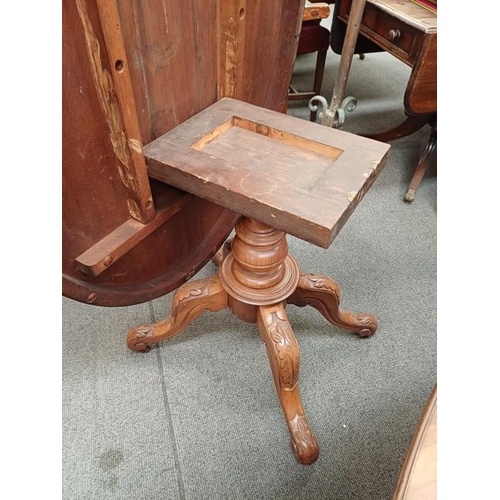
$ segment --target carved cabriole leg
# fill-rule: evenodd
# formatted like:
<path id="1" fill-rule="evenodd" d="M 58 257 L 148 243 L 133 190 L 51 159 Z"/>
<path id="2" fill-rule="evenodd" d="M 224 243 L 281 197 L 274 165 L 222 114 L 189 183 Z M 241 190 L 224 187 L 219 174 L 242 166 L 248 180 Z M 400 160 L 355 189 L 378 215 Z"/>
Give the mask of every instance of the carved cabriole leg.
<path id="1" fill-rule="evenodd" d="M 363 337 L 368 337 L 374 334 L 377 328 L 377 321 L 374 316 L 368 314 L 352 313 L 343 311 L 339 309 L 340 297 L 340 290 L 337 284 L 330 278 L 326 276 L 316 275 L 301 273 L 296 291 L 287 299 L 288 303 L 301 307 L 309 305 L 315 308 L 332 324 L 343 329 L 352 331 Z"/>
<path id="2" fill-rule="evenodd" d="M 315 462 L 319 454 L 319 447 L 316 439 L 305 416 L 299 390 L 299 377 L 300 355 L 298 345 L 284 309 L 284 301 L 278 304 L 266 306 L 259 306 L 257 316 L 257 322 L 262 338 L 265 343 L 276 387 L 290 433 L 292 449 L 297 460 L 302 464 L 307 465 Z"/>
<path id="3" fill-rule="evenodd" d="M 136 351 L 149 351 L 150 345 L 171 337 L 179 333 L 197 317 L 205 311 L 215 312 L 225 308 L 227 304 L 227 295 L 216 276 L 208 278 L 186 283 L 177 290 L 173 298 L 170 316 L 166 320 L 151 324 L 138 326 L 129 331 L 127 338 L 127 344 L 130 349 Z"/>

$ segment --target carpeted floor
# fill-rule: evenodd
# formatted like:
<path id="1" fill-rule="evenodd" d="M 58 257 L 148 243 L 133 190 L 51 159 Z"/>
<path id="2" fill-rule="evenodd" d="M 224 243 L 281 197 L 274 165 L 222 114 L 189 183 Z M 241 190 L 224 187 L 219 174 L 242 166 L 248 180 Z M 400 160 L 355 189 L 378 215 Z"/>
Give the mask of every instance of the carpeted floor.
<path id="1" fill-rule="evenodd" d="M 255 325 L 243 323 L 227 311 L 200 316 L 181 335 L 157 345 L 148 354 L 131 353 L 124 344 L 127 331 L 134 325 L 163 319 L 169 313 L 171 294 L 151 302 L 124 308 L 100 308 L 63 298 L 63 500 L 267 499 L 389 500 L 422 409 L 436 381 L 436 219 L 437 213 L 435 156 L 411 206 L 402 199 L 431 129 L 427 127 L 410 136 L 393 142 L 387 166 L 327 251 L 290 236 L 289 247 L 302 269 L 331 276 L 342 288 L 341 306 L 345 310 L 374 313 L 380 323 L 376 335 L 366 340 L 330 326 L 314 308 L 286 308 L 301 349 L 300 385 L 304 406 L 321 448 L 319 460 L 309 467 L 297 464 L 290 449 L 288 432 L 275 390 L 265 350 Z M 402 99 L 411 69 L 386 53 L 354 59 L 346 92 L 359 100 L 357 109 L 348 115 L 343 130 L 358 133 L 385 129 L 404 118 Z M 316 56 L 307 55 L 298 57 L 294 74 L 295 86 L 310 86 Z M 329 51 L 322 93 L 329 102 L 340 57 Z M 289 114 L 308 120 L 307 102 L 290 104 Z M 216 269 L 211 262 L 196 277 L 210 276 Z"/>

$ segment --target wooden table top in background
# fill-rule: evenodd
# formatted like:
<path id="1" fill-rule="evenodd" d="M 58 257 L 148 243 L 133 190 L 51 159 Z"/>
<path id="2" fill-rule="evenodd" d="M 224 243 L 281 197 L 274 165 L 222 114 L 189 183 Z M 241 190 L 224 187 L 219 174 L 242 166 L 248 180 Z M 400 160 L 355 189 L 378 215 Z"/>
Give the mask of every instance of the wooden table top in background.
<path id="1" fill-rule="evenodd" d="M 437 386 L 435 386 L 422 413 L 399 477 L 393 500 L 435 500 L 437 496 Z"/>
<path id="2" fill-rule="evenodd" d="M 437 31 L 437 14 L 430 11 L 410 1 L 392 0 L 366 0 L 371 4 L 390 14 L 408 25 L 425 32 L 433 32 Z"/>

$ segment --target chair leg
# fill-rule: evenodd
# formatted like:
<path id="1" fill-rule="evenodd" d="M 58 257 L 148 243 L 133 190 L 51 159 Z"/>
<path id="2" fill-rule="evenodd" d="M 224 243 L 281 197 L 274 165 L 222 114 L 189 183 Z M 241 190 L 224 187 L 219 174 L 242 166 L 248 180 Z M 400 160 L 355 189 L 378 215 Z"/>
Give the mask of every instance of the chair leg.
<path id="1" fill-rule="evenodd" d="M 404 197 L 404 201 L 410 203 L 414 201 L 417 190 L 426 172 L 430 162 L 430 158 L 436 147 L 437 143 L 437 126 L 434 125 L 422 155 L 416 168 L 410 183 L 409 188 Z"/>

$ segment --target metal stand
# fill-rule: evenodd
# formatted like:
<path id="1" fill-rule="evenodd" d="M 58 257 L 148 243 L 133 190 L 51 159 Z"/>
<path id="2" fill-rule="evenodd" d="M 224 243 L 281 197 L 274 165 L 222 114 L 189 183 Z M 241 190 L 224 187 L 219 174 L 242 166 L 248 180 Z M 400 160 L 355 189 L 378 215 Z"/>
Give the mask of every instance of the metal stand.
<path id="1" fill-rule="evenodd" d="M 343 124 L 345 120 L 345 111 L 352 112 L 356 108 L 357 100 L 353 97 L 349 96 L 344 98 L 346 86 L 361 22 L 362 16 L 365 8 L 366 0 L 353 0 L 352 6 L 350 11 L 345 40 L 343 46 L 339 67 L 330 105 L 329 108 L 326 99 L 322 96 L 315 96 L 309 102 L 309 109 L 313 112 L 318 111 L 318 106 L 322 106 L 322 111 L 320 111 L 321 120 L 321 124 L 331 127 L 340 128 Z"/>

